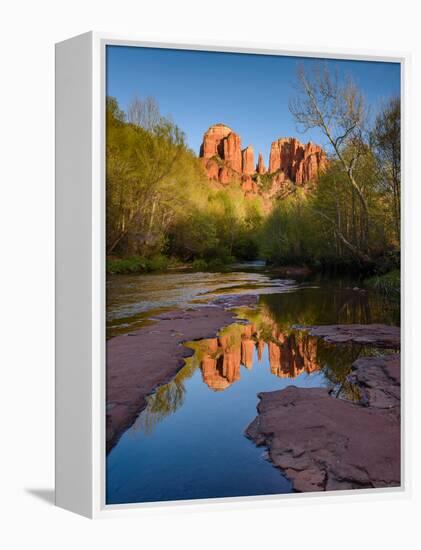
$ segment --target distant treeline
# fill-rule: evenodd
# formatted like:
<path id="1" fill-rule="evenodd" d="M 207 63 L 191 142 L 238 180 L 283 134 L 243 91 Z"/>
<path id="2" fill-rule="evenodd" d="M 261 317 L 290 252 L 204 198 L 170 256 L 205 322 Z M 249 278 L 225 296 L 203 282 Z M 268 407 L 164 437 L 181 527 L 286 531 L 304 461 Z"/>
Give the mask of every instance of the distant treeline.
<path id="1" fill-rule="evenodd" d="M 349 81 L 342 83 L 323 66 L 308 75 L 301 69 L 297 75 L 300 91 L 291 103 L 290 110 L 301 130 L 318 127 L 325 136 L 329 154 L 329 166 L 312 191 L 294 186 L 288 197 L 274 202 L 270 211 L 264 208 L 262 197 L 245 198 L 238 182 L 219 189 L 208 181 L 197 156 L 187 147 L 184 134 L 169 117 L 163 117 L 153 99 L 134 99 L 126 115 L 113 97 L 107 99 L 107 252 L 111 271 L 145 271 L 164 268 L 170 261 L 191 262 L 197 269 L 216 269 L 236 259 L 249 260 L 261 258 L 275 264 L 304 264 L 316 266 L 358 266 L 381 272 L 398 266 L 400 246 L 400 103 L 398 98 L 392 98 L 381 106 L 373 120 L 368 116 L 361 92 Z"/>
<path id="2" fill-rule="evenodd" d="M 133 116 L 133 107 L 129 118 L 120 109 L 114 98 L 107 99 L 107 256 L 133 259 L 134 264 L 148 265 L 148 261 L 161 255 L 187 262 L 196 262 L 198 267 L 217 267 L 237 259 L 256 259 L 260 253 L 259 241 L 264 220 L 261 198 L 245 199 L 239 184 L 232 183 L 226 189 L 218 189 L 208 181 L 198 158 L 186 145 L 184 135 L 170 119 L 160 116 L 153 100 L 136 100 L 138 116 Z"/>

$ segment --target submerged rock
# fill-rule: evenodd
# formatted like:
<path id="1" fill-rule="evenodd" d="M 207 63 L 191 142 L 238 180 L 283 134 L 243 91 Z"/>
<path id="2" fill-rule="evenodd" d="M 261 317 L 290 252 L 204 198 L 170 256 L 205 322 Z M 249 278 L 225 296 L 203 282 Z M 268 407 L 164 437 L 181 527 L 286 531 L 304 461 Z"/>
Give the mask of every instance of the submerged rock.
<path id="1" fill-rule="evenodd" d="M 334 344 L 349 343 L 353 343 L 365 345 L 374 345 L 378 347 L 386 348 L 399 349 L 400 345 L 400 327 L 378 324 L 345 324 L 343 325 L 300 326 L 293 327 L 298 329 L 307 331 L 310 335 L 322 338 L 326 341 Z"/>
<path id="2" fill-rule="evenodd" d="M 300 492 L 377 487 L 392 487 L 400 485 L 400 356 L 396 354 L 390 356 L 362 358 L 354 362 L 350 380 L 362 394 L 360 404 L 334 398 L 325 388 L 300 388 L 290 386 L 282 390 L 259 394 L 258 415 L 247 428 L 246 435 L 257 444 L 267 446 L 270 462 L 282 469 L 292 482 L 295 490 Z"/>

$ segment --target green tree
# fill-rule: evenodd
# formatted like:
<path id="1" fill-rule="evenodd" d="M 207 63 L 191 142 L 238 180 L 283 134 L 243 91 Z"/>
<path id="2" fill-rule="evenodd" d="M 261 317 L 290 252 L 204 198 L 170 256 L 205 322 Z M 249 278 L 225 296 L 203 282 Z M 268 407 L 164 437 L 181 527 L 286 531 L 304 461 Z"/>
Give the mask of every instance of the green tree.
<path id="1" fill-rule="evenodd" d="M 401 115 L 400 102 L 399 98 L 393 98 L 385 104 L 376 118 L 374 127 L 371 133 L 371 140 L 377 157 L 379 173 L 385 189 L 391 196 L 391 206 L 393 211 L 395 235 L 398 242 L 400 241 L 400 218 L 401 164 Z"/>
<path id="2" fill-rule="evenodd" d="M 366 150 L 364 140 L 366 121 L 367 115 L 362 94 L 350 79 L 340 83 L 337 73 L 330 72 L 326 65 L 319 65 L 314 67 L 313 71 L 306 71 L 303 66 L 299 67 L 297 78 L 298 89 L 297 94 L 290 102 L 290 109 L 301 131 L 317 128 L 324 134 L 330 146 L 332 154 L 337 160 L 346 177 L 345 181 L 353 190 L 357 199 L 360 203 L 362 214 L 362 242 L 361 247 L 356 248 L 347 240 L 338 227 L 334 218 L 329 219 L 332 225 L 336 225 L 336 234 L 355 256 L 364 261 L 369 261 L 369 245 L 370 213 L 364 189 L 364 182 L 359 180 L 356 175 L 356 167 L 361 157 Z M 322 216 L 327 214 L 320 212 Z"/>

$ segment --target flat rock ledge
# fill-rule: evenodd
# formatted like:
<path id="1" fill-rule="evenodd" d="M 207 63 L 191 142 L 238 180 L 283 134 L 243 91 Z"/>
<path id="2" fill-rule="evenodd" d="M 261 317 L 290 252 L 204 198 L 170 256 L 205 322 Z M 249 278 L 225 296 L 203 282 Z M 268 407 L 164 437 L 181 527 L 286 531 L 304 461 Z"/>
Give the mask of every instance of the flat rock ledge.
<path id="1" fill-rule="evenodd" d="M 348 343 L 354 343 L 364 345 L 373 345 L 383 348 L 400 349 L 400 327 L 378 324 L 345 324 L 343 325 L 300 326 L 296 325 L 294 328 L 308 332 L 310 335 L 321 338 L 328 342 L 335 344 Z"/>
<path id="2" fill-rule="evenodd" d="M 107 342 L 106 353 L 106 445 L 107 453 L 112 449 L 122 435 L 133 423 L 139 414 L 147 406 L 146 398 L 159 386 L 169 382 L 185 364 L 185 358 L 194 354 L 193 350 L 184 346 L 185 342 L 206 338 L 213 338 L 221 328 L 239 320 L 230 309 L 242 306 L 254 306 L 257 302 L 258 297 L 253 295 L 227 295 L 216 299 L 207 306 L 171 311 L 154 317 L 156 323 L 130 333 L 114 337 Z"/>
<path id="3" fill-rule="evenodd" d="M 326 388 L 298 388 L 293 385 L 278 391 L 259 394 L 258 415 L 246 430 L 246 435 L 258 445 L 267 447 L 269 460 L 286 474 L 297 492 L 323 491 L 400 486 L 400 356 L 395 354 L 381 357 L 360 358 L 354 364 L 348 380 L 358 388 L 361 397 L 360 404 L 333 397 Z"/>

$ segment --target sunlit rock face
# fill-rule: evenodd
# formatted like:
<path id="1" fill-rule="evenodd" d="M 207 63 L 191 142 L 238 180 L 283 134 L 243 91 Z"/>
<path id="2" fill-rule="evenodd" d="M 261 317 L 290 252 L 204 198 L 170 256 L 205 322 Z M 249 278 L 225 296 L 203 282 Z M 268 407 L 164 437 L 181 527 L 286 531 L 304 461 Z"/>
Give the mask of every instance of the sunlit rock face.
<path id="1" fill-rule="evenodd" d="M 242 172 L 242 161 L 241 144 L 241 140 L 239 136 L 235 133 L 231 132 L 227 137 L 223 139 L 223 158 L 228 166 L 237 172 Z"/>
<path id="2" fill-rule="evenodd" d="M 231 128 L 223 124 L 215 124 L 208 129 L 205 133 L 203 138 L 203 142 L 201 147 L 200 156 L 205 159 L 209 159 L 215 156 L 222 158 L 224 158 L 224 147 L 223 142 L 232 132 Z"/>
<path id="3" fill-rule="evenodd" d="M 226 125 L 220 123 L 212 126 L 205 132 L 200 150 L 200 156 L 203 160 L 205 171 L 209 179 L 225 184 L 231 183 L 233 181 L 242 181 L 242 176 L 251 176 L 255 174 L 254 157 L 254 151 L 251 145 L 242 150 L 241 147 L 241 137 Z M 246 179 L 248 186 L 250 180 Z"/>
<path id="4" fill-rule="evenodd" d="M 220 123 L 212 126 L 205 132 L 200 150 L 200 157 L 203 158 L 204 167 L 208 177 L 213 180 L 223 183 L 229 183 L 237 176 L 242 174 L 242 160 L 241 141 L 240 137 L 227 126 Z"/>
<path id="5" fill-rule="evenodd" d="M 252 177 L 248 175 L 243 175 L 241 181 L 241 187 L 244 192 L 246 196 L 256 194 L 258 191 L 258 186 L 256 182 L 252 179 Z"/>
<path id="6" fill-rule="evenodd" d="M 320 146 L 310 143 L 303 145 L 300 141 L 295 138 L 280 138 L 272 143 L 271 147 L 269 165 L 269 172 L 274 173 L 281 172 L 285 178 L 297 184 L 304 184 L 316 180 L 320 172 L 324 170 L 326 166 L 326 155 Z"/>
<path id="7" fill-rule="evenodd" d="M 326 155 L 321 147 L 312 143 L 303 144 L 296 138 L 281 138 L 272 142 L 268 170 L 266 170 L 262 153 L 259 153 L 257 165 L 255 165 L 253 145 L 250 145 L 241 150 L 241 137 L 227 125 L 220 123 L 212 126 L 205 132 L 199 155 L 202 160 L 206 175 L 211 180 L 227 185 L 235 181 L 240 182 L 245 195 L 254 196 L 259 193 L 263 193 L 259 186 L 260 180 L 259 176 L 266 174 L 270 175 L 271 186 L 269 190 L 266 188 L 265 192 L 269 197 L 277 195 L 290 183 L 303 186 L 316 181 L 320 173 L 325 170 L 327 163 Z"/>
<path id="8" fill-rule="evenodd" d="M 250 144 L 249 146 L 242 150 L 242 170 L 243 174 L 247 175 L 251 175 L 255 173 L 254 158 L 254 150 L 253 148 Z"/>
<path id="9" fill-rule="evenodd" d="M 264 174 L 266 171 L 265 167 L 262 153 L 259 153 L 257 166 L 256 167 L 256 172 L 259 174 Z"/>

